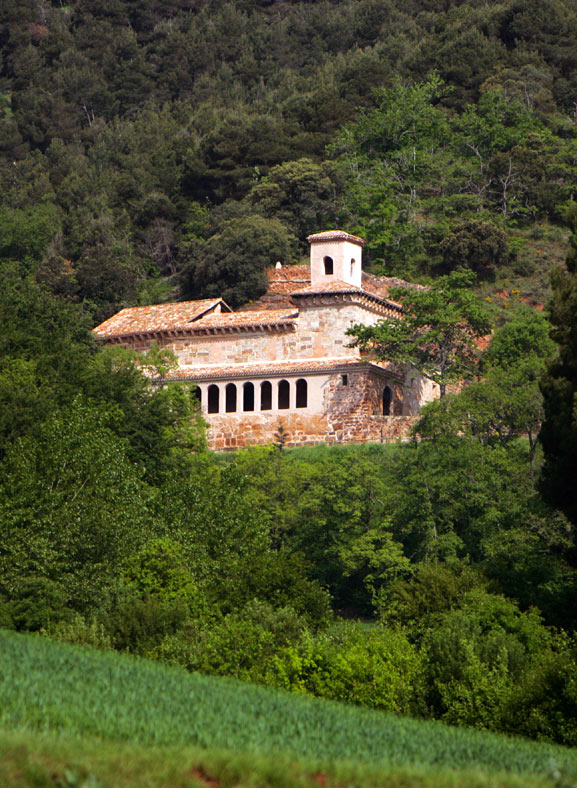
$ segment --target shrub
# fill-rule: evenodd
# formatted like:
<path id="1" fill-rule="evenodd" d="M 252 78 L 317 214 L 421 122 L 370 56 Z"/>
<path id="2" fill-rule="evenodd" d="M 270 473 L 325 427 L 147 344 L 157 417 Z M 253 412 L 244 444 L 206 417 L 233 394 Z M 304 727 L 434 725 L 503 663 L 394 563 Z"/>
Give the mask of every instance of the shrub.
<path id="1" fill-rule="evenodd" d="M 457 225 L 444 239 L 439 246 L 443 259 L 444 267 L 447 272 L 461 268 L 469 269 L 476 273 L 480 279 L 493 279 L 497 268 L 506 264 L 509 260 L 509 247 L 506 233 L 494 224 L 473 219 L 469 219 Z"/>
<path id="2" fill-rule="evenodd" d="M 401 631 L 349 622 L 339 624 L 324 634 L 314 637 L 305 634 L 297 645 L 284 649 L 274 659 L 269 681 L 273 685 L 294 691 L 400 713 L 414 713 L 422 710 L 420 700 L 423 694 L 422 659 Z"/>

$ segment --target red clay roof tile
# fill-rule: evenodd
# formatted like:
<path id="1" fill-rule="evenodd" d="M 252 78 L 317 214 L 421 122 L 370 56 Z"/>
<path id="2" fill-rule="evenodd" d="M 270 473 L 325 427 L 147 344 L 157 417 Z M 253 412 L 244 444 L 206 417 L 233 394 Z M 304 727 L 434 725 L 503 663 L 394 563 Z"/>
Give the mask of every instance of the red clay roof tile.
<path id="1" fill-rule="evenodd" d="M 207 365 L 200 367 L 182 366 L 168 374 L 167 381 L 185 380 L 198 381 L 214 379 L 245 378 L 263 378 L 275 376 L 329 372 L 338 369 L 367 365 L 378 366 L 370 361 L 349 356 L 338 358 L 322 358 L 305 360 L 269 361 L 261 361 L 244 364 L 214 365 Z"/>
<path id="2" fill-rule="evenodd" d="M 188 327 L 193 322 L 220 305 L 228 312 L 230 308 L 220 299 L 210 299 L 127 308 L 122 310 L 95 328 L 93 332 L 97 338 L 104 338 L 122 336 L 129 336 L 136 333 L 152 333 L 169 330 L 180 330 Z"/>

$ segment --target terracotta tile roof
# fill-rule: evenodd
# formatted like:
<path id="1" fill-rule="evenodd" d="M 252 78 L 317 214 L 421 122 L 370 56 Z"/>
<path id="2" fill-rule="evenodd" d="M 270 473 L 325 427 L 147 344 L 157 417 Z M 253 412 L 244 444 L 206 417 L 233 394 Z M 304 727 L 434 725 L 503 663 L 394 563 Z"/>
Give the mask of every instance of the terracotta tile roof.
<path id="1" fill-rule="evenodd" d="M 250 306 L 251 309 L 259 308 L 259 303 L 272 301 L 272 297 L 283 295 L 288 297 L 293 293 L 307 288 L 311 285 L 310 270 L 310 265 L 293 265 L 277 269 L 268 269 L 267 274 L 269 281 L 269 291 L 255 304 Z M 378 276 L 362 271 L 362 289 L 381 298 L 388 298 L 390 290 L 396 287 L 421 287 L 417 285 L 413 285 L 395 277 Z"/>
<path id="2" fill-rule="evenodd" d="M 307 237 L 309 243 L 323 242 L 335 240 L 343 240 L 358 244 L 362 246 L 365 244 L 365 240 L 341 230 L 334 229 L 313 234 Z"/>
<path id="3" fill-rule="evenodd" d="M 210 314 L 188 327 L 190 332 L 202 332 L 213 329 L 220 329 L 282 325 L 293 322 L 298 316 L 298 309 L 293 306 L 289 309 L 253 311 L 244 311 L 221 314 Z"/>
<path id="4" fill-rule="evenodd" d="M 204 300 L 162 304 L 148 306 L 125 308 L 95 328 L 92 332 L 99 338 L 104 338 L 130 335 L 188 328 L 192 322 L 197 320 L 220 304 L 225 311 L 229 313 L 230 309 L 221 299 L 208 299 Z"/>
<path id="5" fill-rule="evenodd" d="M 362 294 L 363 290 L 355 286 L 338 279 L 334 279 L 323 283 L 315 285 L 311 285 L 299 290 L 293 291 L 292 296 L 300 296 L 312 294 L 349 293 Z"/>
<path id="6" fill-rule="evenodd" d="M 310 282 L 310 265 L 293 265 L 277 269 L 272 268 L 267 270 L 267 274 L 269 281 L 269 292 L 289 294 L 295 290 L 307 286 Z"/>
<path id="7" fill-rule="evenodd" d="M 257 379 L 277 376 L 329 372 L 337 369 L 352 368 L 359 366 L 379 366 L 367 360 L 347 356 L 349 357 L 324 358 L 290 361 L 271 361 L 253 362 L 245 364 L 209 365 L 200 367 L 182 366 L 172 372 L 167 376 L 167 380 L 172 381 L 182 380 L 199 381 L 216 379 L 249 378 Z"/>
<path id="8" fill-rule="evenodd" d="M 271 309 L 254 312 L 213 312 L 213 308 L 221 303 L 227 310 L 231 309 L 221 299 L 158 305 L 125 309 L 92 330 L 98 339 L 126 338 L 131 336 L 175 332 L 191 334 L 221 331 L 290 325 L 298 316 L 298 308 L 291 304 L 289 309 Z"/>
<path id="9" fill-rule="evenodd" d="M 331 281 L 316 285 L 310 285 L 304 289 L 295 291 L 291 294 L 293 298 L 298 299 L 308 296 L 331 294 L 348 294 L 362 296 L 381 302 L 385 306 L 400 312 L 403 308 L 400 304 L 375 293 L 335 279 Z"/>

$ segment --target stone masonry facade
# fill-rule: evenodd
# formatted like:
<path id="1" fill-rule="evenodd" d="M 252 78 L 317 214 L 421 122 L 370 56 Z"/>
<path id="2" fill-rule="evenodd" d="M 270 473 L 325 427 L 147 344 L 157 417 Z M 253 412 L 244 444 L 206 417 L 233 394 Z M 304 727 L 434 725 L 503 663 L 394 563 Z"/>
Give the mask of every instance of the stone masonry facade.
<path id="1" fill-rule="evenodd" d="M 207 424 L 208 447 L 218 452 L 274 442 L 281 427 L 287 446 L 329 443 L 391 442 L 407 437 L 423 403 L 439 395 L 432 383 L 389 364 L 361 357 L 359 350 L 352 345 L 346 330 L 357 324 L 373 324 L 380 320 L 402 319 L 402 306 L 388 298 L 388 290 L 400 281 L 362 273 L 362 240 L 336 229 L 311 236 L 311 266 L 280 266 L 269 271 L 269 290 L 262 300 L 234 313 L 221 298 L 125 309 L 93 330 L 98 342 L 120 344 L 142 352 L 156 344 L 171 349 L 179 366 L 167 378 L 166 383 L 193 383 Z"/>

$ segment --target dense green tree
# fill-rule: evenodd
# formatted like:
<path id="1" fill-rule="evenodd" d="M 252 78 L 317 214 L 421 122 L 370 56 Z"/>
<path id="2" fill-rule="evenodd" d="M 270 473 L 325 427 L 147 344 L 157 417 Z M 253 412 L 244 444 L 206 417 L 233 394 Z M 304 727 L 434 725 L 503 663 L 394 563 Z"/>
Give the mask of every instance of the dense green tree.
<path id="1" fill-rule="evenodd" d="M 326 226 L 337 226 L 336 184 L 334 182 L 334 175 L 328 165 L 319 165 L 308 159 L 302 159 L 273 167 L 269 174 L 252 188 L 248 196 L 250 203 L 267 217 L 274 217 L 291 229 L 297 237 L 301 246 L 306 248 L 306 238 L 310 234 L 318 231 Z"/>
<path id="2" fill-rule="evenodd" d="M 555 270 L 552 277 L 553 296 L 550 306 L 550 319 L 553 326 L 552 336 L 559 346 L 559 357 L 551 363 L 542 383 L 542 389 L 544 397 L 545 419 L 540 435 L 545 454 L 545 462 L 543 470 L 543 489 L 550 500 L 563 509 L 573 522 L 577 524 L 577 498 L 574 481 L 577 464 L 577 248 L 577 211 L 572 207 L 567 217 L 573 233 L 565 270 Z"/>
<path id="3" fill-rule="evenodd" d="M 77 399 L 64 411 L 55 412 L 34 432 L 16 442 L 9 451 L 2 469 L 0 502 L 3 527 L 2 582 L 4 593 L 18 595 L 22 578 L 36 577 L 57 582 L 64 588 L 68 605 L 83 611 L 96 604 L 119 577 L 122 564 L 144 540 L 150 528 L 150 517 L 146 503 L 146 492 L 137 470 L 126 458 L 124 443 L 106 426 L 109 415 Z"/>
<path id="4" fill-rule="evenodd" d="M 183 288 L 185 296 L 195 298 L 221 297 L 233 308 L 257 298 L 267 290 L 266 268 L 279 260 L 289 262 L 294 252 L 295 240 L 284 225 L 276 219 L 268 219 L 254 214 L 241 219 L 232 219 L 205 242 L 197 244 L 192 260 L 184 273 Z"/>
<path id="5" fill-rule="evenodd" d="M 424 641 L 427 658 L 429 702 L 435 716 L 453 724 L 467 725 L 483 729 L 502 729 L 504 716 L 526 669 L 546 651 L 552 640 L 551 633 L 543 626 L 538 614 L 534 610 L 522 614 L 513 602 L 481 590 L 474 590 L 467 593 L 460 608 L 441 614 L 437 626 L 429 628 Z"/>
<path id="6" fill-rule="evenodd" d="M 554 343 L 550 337 L 550 323 L 538 310 L 518 304 L 509 321 L 495 331 L 490 344 L 481 359 L 482 379 L 467 386 L 457 395 L 447 397 L 445 401 L 431 404 L 425 408 L 416 429 L 420 437 L 433 439 L 449 432 L 456 434 L 467 433 L 488 444 L 497 442 L 504 446 L 520 436 L 527 437 L 532 468 L 537 446 L 537 438 L 543 418 L 543 400 L 539 386 L 540 379 L 555 349 Z"/>
<path id="7" fill-rule="evenodd" d="M 476 220 L 467 220 L 458 224 L 443 240 L 440 246 L 444 267 L 447 271 L 459 269 L 470 269 L 481 279 L 493 279 L 497 268 L 509 262 L 509 252 L 507 236 L 505 232 L 493 224 Z"/>
<path id="8" fill-rule="evenodd" d="M 445 395 L 447 385 L 474 373 L 479 354 L 475 340 L 489 332 L 490 321 L 479 300 L 469 288 L 474 280 L 474 275 L 469 272 L 454 272 L 448 276 L 442 277 L 429 287 L 405 287 L 393 289 L 391 296 L 403 302 L 402 316 L 381 321 L 374 326 L 355 326 L 347 332 L 355 337 L 354 344 L 375 354 L 376 358 L 409 365 L 417 372 L 425 376 L 439 386 L 441 397 Z"/>

